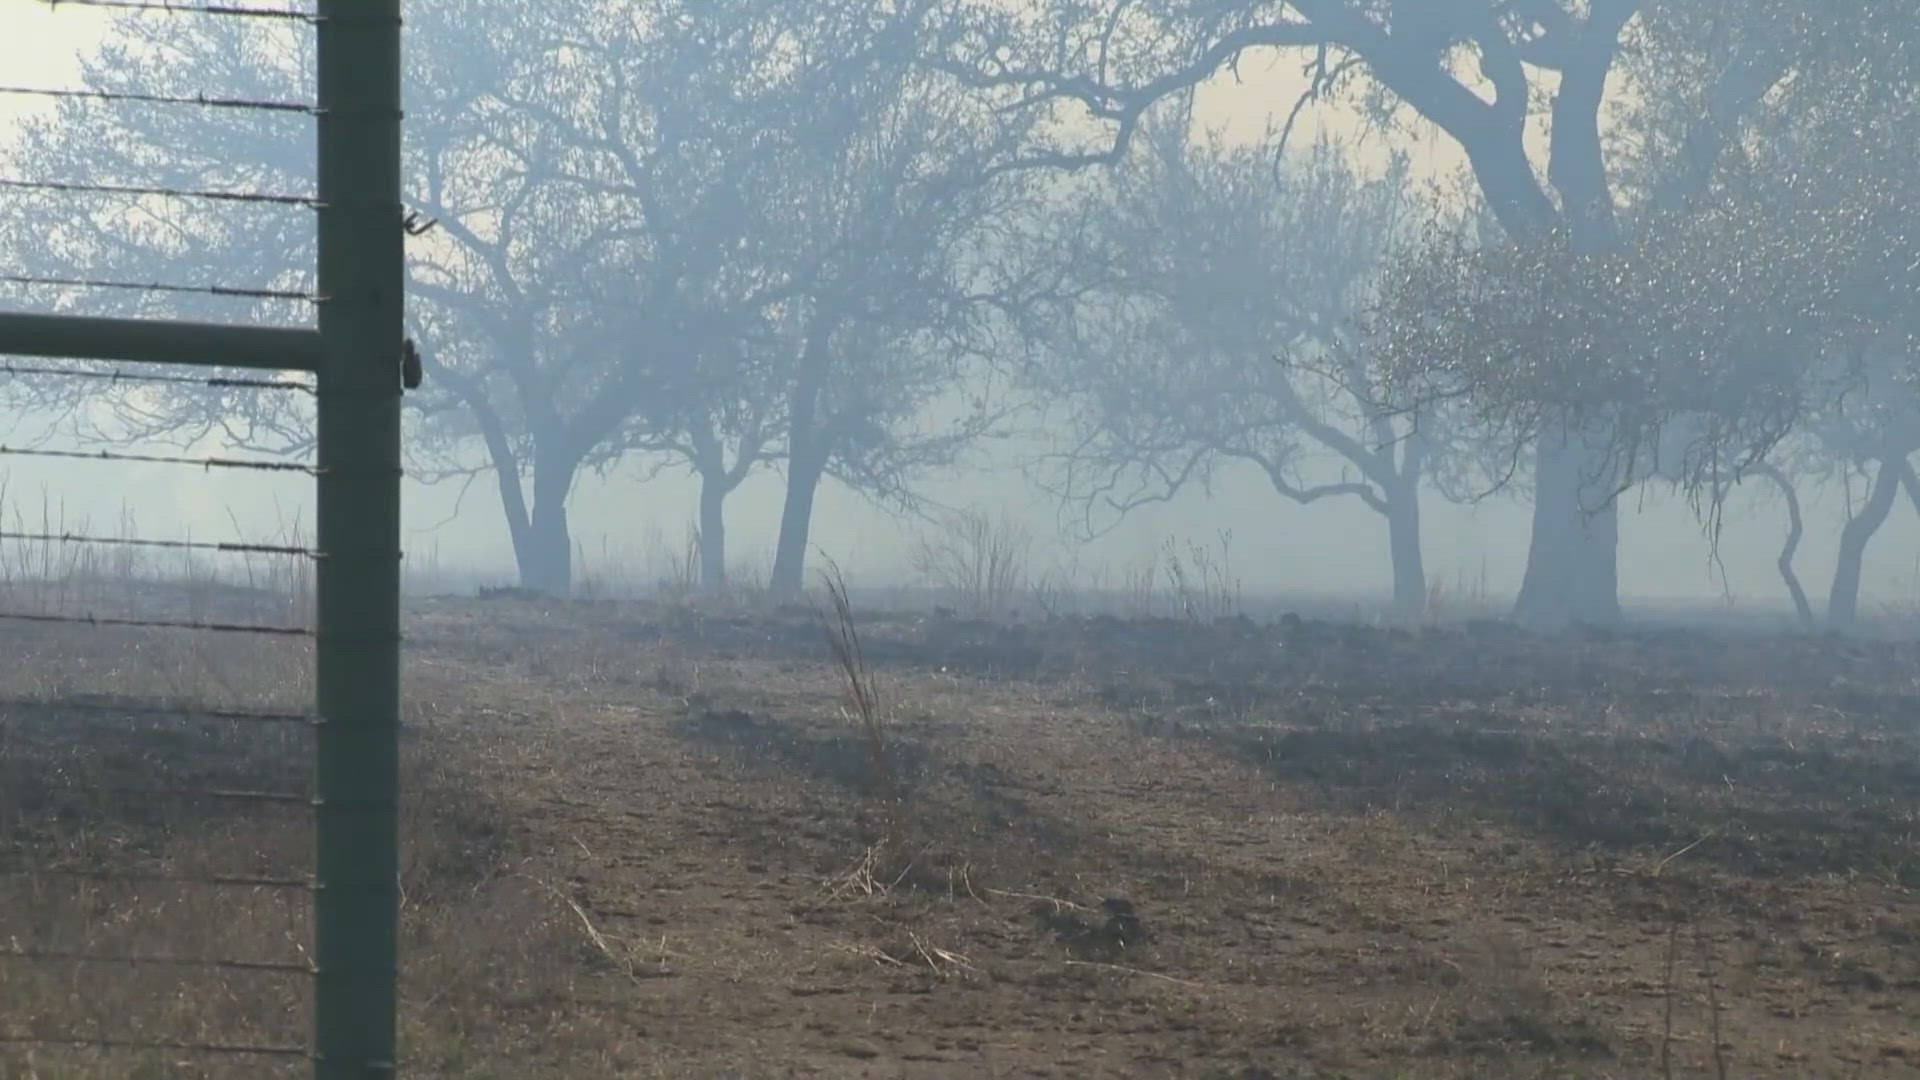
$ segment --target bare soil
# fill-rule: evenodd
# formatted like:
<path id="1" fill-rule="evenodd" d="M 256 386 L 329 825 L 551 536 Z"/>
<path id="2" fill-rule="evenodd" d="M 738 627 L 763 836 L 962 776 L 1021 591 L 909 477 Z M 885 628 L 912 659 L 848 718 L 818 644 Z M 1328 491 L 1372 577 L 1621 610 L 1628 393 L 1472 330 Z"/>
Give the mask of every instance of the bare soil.
<path id="1" fill-rule="evenodd" d="M 1494 623 L 1415 628 L 1077 619 L 993 625 L 937 616 L 862 616 L 860 631 L 882 704 L 884 759 L 877 763 L 815 613 L 490 600 L 423 601 L 410 613 L 407 1075 L 478 1077 L 738 1076 L 743 1077 L 1920 1077 L 1920 645 L 1670 631 L 1529 633 Z M 41 714 L 14 708 L 0 729 L 0 869 L 131 859 L 193 867 L 299 853 L 295 837 L 258 814 L 214 806 L 161 826 L 117 802 L 61 800 L 60 767 L 113 771 L 96 742 L 53 739 Z M 221 973 L 222 990 L 144 1013 L 89 977 L 0 959 L 0 1035 L 186 1024 L 204 1041 L 304 1037 L 281 998 Z M 165 907 L 154 891 L 88 900 L 36 880 L 0 893 L 0 945 L 31 915 L 37 940 L 93 940 Z M 297 915 L 245 896 L 218 910 L 218 932 L 144 940 L 144 948 L 300 949 Z M 169 1059 L 58 1055 L 0 1045 L 0 1076 L 262 1075 Z M 254 778 L 289 751 L 226 739 L 218 766 Z"/>

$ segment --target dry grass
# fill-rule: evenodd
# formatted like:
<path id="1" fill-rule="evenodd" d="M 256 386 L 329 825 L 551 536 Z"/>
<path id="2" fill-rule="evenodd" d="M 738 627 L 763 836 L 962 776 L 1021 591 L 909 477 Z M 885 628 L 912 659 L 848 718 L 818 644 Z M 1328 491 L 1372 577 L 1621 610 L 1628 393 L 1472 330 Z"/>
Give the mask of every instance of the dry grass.
<path id="1" fill-rule="evenodd" d="M 305 1048 L 311 981 L 304 971 L 255 967 L 307 965 L 312 895 L 298 883 L 311 875 L 311 824 L 304 798 L 312 769 L 309 725 L 228 714 L 307 714 L 312 702 L 312 650 L 306 638 L 5 619 L 0 631 L 0 843 L 0 1077 L 245 1077 L 306 1074 L 310 1067 L 295 1058 L 204 1051 L 207 1046 Z M 45 505 L 36 520 L 11 511 L 0 547 L 0 611 L 15 615 L 305 627 L 312 616 L 310 563 L 306 559 L 258 552 L 208 554 L 123 544 L 140 534 L 129 517 L 103 532 Z M 467 937 L 501 887 L 500 853 L 474 841 L 502 831 L 492 807 L 447 768 L 433 737 L 415 731 L 407 758 L 405 918 L 410 946 L 444 934 L 450 950 L 417 952 L 409 976 L 416 1000 L 489 984 L 461 968 L 524 936 L 531 923 L 522 909 L 495 927 L 491 942 Z M 413 1020 L 415 1040 L 428 1048 L 445 1040 L 444 1024 Z M 274 535 L 241 542 L 303 547 L 298 522 Z M 30 1039 L 91 1041 L 92 1047 L 23 1042 Z M 176 1045 L 173 1050 L 112 1047 L 139 1043 Z"/>
<path id="2" fill-rule="evenodd" d="M 1028 564 L 1033 542 L 1031 531 L 1007 515 L 993 517 L 977 509 L 953 513 L 935 529 L 919 535 L 910 553 L 910 566 L 923 582 L 970 618 L 1002 619 L 1015 613 L 1022 595 L 1028 591 Z"/>
<path id="3" fill-rule="evenodd" d="M 1919 1053 L 1900 1020 L 1911 1011 L 1920 857 L 1912 839 L 1911 647 L 1383 627 L 1079 620 L 971 627 L 859 609 L 834 573 L 815 612 L 707 613 L 677 605 L 429 602 L 410 611 L 403 1026 L 409 1075 L 458 1077 L 743 1075 L 960 1076 L 1911 1076 Z M 44 870 L 129 868 L 177 874 L 299 872 L 308 851 L 304 824 L 226 805 L 164 807 L 109 797 L 136 782 L 257 787 L 305 782 L 305 745 L 274 729 L 142 725 L 61 712 L 81 692 L 266 705 L 302 698 L 307 659 L 294 643 L 198 652 L 163 632 L 14 634 L 23 662 L 0 671 L 0 699 L 39 702 L 0 710 L 0 870 L 42 870 L 0 879 L 0 944 L 300 959 L 305 894 L 69 880 Z M 267 974 L 0 962 L 0 1033 L 70 1027 L 211 1040 L 301 1038 L 306 987 Z M 260 1063 L 0 1049 L 0 1076 L 270 1076 Z M 166 604 L 239 605 L 207 588 Z"/>
<path id="4" fill-rule="evenodd" d="M 831 610 L 817 612 L 834 662 L 845 683 L 846 704 L 840 714 L 858 733 L 864 750 L 869 786 L 876 796 L 881 845 L 897 845 L 902 839 L 903 792 L 894 763 L 887 726 L 873 672 L 868 666 L 845 580 L 837 565 L 829 561 L 821 576 Z"/>

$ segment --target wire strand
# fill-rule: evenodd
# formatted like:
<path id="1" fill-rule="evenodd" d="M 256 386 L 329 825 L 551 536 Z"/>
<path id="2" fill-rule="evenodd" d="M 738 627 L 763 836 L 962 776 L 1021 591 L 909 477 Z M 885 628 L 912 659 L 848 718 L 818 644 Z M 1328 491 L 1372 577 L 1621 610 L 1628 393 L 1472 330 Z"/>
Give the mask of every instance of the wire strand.
<path id="1" fill-rule="evenodd" d="M 0 274 L 0 282 L 37 286 L 71 287 L 207 295 L 220 297 L 298 301 L 317 303 L 320 298 L 315 294 L 303 291 L 221 286 L 202 286 L 100 279 L 45 277 L 10 274 Z"/>
<path id="2" fill-rule="evenodd" d="M 114 1051 L 158 1050 L 193 1053 L 296 1058 L 311 1058 L 311 1052 L 307 1049 L 289 1046 L 237 1044 L 170 1040 L 120 1040 L 105 1038 L 70 1036 L 29 1036 L 0 1033 L 0 1044 Z"/>
<path id="3" fill-rule="evenodd" d="M 89 788 L 90 793 L 126 798 L 211 799 L 233 802 L 311 806 L 314 800 L 312 795 L 292 792 L 205 788 L 141 788 L 137 789 Z"/>
<path id="4" fill-rule="evenodd" d="M 295 546 L 229 542 L 203 542 L 155 539 L 100 537 L 74 533 L 41 533 L 0 530 L 0 540 L 45 543 L 64 543 L 230 553 L 244 553 L 318 558 L 320 553 L 310 548 Z"/>
<path id="5" fill-rule="evenodd" d="M 214 388 L 244 388 L 298 391 L 311 395 L 317 392 L 313 385 L 300 381 L 235 377 L 209 377 L 156 373 L 136 373 L 115 369 L 103 371 L 20 364 L 0 360 L 0 373 L 11 375 L 42 375 L 137 383 L 199 385 Z"/>
<path id="6" fill-rule="evenodd" d="M 104 954 L 21 948 L 0 949 L 0 960 L 21 960 L 37 962 L 108 963 L 249 971 L 280 972 L 311 975 L 315 972 L 312 964 L 297 964 L 291 962 L 157 956 L 144 956 L 136 954 Z"/>
<path id="7" fill-rule="evenodd" d="M 63 6 L 73 6 L 136 11 L 140 13 L 217 15 L 292 20 L 312 23 L 320 18 L 313 12 L 210 3 L 178 3 L 171 0 L 48 0 L 43 0 L 51 10 Z"/>
<path id="8" fill-rule="evenodd" d="M 112 102 L 191 105 L 205 107 L 296 113 L 312 115 L 318 111 L 316 106 L 295 102 L 216 97 L 200 94 L 189 97 L 87 89 L 48 88 L 7 85 L 0 85 L 0 95 L 43 97 L 58 99 L 85 99 Z"/>
<path id="9" fill-rule="evenodd" d="M 176 629 L 228 633 L 247 633 L 278 636 L 313 637 L 314 633 L 310 628 L 252 624 L 236 624 L 183 620 L 140 619 L 119 617 L 77 616 L 0 611 L 0 620 L 35 623 L 154 629 Z"/>
<path id="10" fill-rule="evenodd" d="M 187 465 L 212 469 L 217 468 L 288 472 L 299 472 L 314 476 L 319 476 L 319 470 L 312 466 L 296 463 L 210 457 L 198 458 L 178 456 L 132 454 L 110 451 L 68 451 L 13 447 L 0 444 L 0 456 L 13 456 L 92 460 L 114 462 Z"/>
<path id="11" fill-rule="evenodd" d="M 274 724 L 317 724 L 320 718 L 313 712 L 238 710 L 200 707 L 191 705 L 145 705 L 137 703 L 93 700 L 83 701 L 16 699 L 0 699 L 0 716 L 11 710 L 111 716 L 127 719 L 174 720 L 209 722 L 232 722 Z"/>
<path id="12" fill-rule="evenodd" d="M 299 206 L 314 209 L 320 208 L 321 201 L 314 197 L 267 193 L 230 192 L 212 190 L 99 184 L 65 181 L 33 181 L 14 178 L 0 178 L 0 188 L 39 190 L 74 193 L 114 194 L 203 199 L 232 202 Z"/>
<path id="13" fill-rule="evenodd" d="M 225 875 L 197 875 L 136 872 L 41 869 L 21 869 L 17 870 L 0 870 L 0 878 L 27 879 L 64 879 L 136 884 L 188 884 L 218 887 L 314 891 L 313 880 L 308 878 Z"/>

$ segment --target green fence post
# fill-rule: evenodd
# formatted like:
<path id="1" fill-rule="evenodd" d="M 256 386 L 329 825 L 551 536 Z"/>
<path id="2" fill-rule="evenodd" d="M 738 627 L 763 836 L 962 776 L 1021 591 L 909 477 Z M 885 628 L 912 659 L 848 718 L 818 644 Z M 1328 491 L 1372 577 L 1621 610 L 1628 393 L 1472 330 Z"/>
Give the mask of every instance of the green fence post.
<path id="1" fill-rule="evenodd" d="M 319 321 L 317 531 L 317 704 L 320 721 L 316 760 L 314 958 L 315 1077 L 326 1080 L 364 1080 L 396 1074 L 398 888 L 400 377 L 403 340 L 403 223 L 400 199 L 400 0 L 320 0 L 317 11 Z"/>

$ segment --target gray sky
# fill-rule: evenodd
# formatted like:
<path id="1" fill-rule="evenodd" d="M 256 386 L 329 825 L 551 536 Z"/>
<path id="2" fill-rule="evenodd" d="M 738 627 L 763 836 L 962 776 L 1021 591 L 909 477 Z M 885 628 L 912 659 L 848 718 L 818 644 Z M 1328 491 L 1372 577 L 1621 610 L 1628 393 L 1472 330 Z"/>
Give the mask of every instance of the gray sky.
<path id="1" fill-rule="evenodd" d="M 1144 559 L 1170 537 L 1211 542 L 1219 530 L 1232 530 L 1234 569 L 1250 589 L 1272 586 L 1384 590 L 1388 582 L 1383 521 L 1357 504 L 1325 503 L 1306 510 L 1280 501 L 1257 475 L 1235 474 L 1208 499 L 1197 494 L 1137 513 L 1123 528 L 1091 545 L 1055 541 L 1056 507 L 1014 471 L 1004 468 L 930 486 L 941 501 L 1016 514 L 1046 541 L 1042 564 L 1108 566 L 1111 576 Z M 231 535 L 230 513 L 255 538 L 312 518 L 308 486 L 290 480 L 100 465 L 56 466 L 0 460 L 10 511 L 38 519 L 43 501 L 64 506 L 68 525 L 114 523 L 124 505 L 146 534 Z M 1631 497 L 1622 514 L 1621 582 L 1624 597 L 1719 598 L 1730 592 L 1741 607 L 1770 607 L 1784 602 L 1773 562 L 1785 518 L 1776 502 L 1737 499 L 1729 512 L 1721 578 L 1693 514 L 1683 506 L 1650 493 Z M 586 574 L 607 573 L 632 580 L 658 571 L 647 566 L 680 549 L 694 505 L 694 486 L 671 475 L 646 485 L 618 473 L 606 479 L 586 477 L 576 495 L 574 523 Z M 1454 507 L 1432 496 L 1424 521 L 1429 575 L 1450 589 L 1488 588 L 1501 599 L 1517 587 L 1527 549 L 1527 509 L 1506 498 L 1478 507 Z M 407 505 L 412 559 L 510 576 L 511 556 L 493 485 L 475 482 L 452 526 L 456 486 L 409 488 Z M 51 11 L 39 0 L 0 0 L 0 69 L 7 84 L 73 86 L 75 56 L 105 25 L 100 11 L 71 7 Z M 860 579 L 873 583 L 905 577 L 905 546 L 915 526 L 898 522 L 828 482 L 820 494 L 814 539 Z M 1199 104 L 1203 121 L 1242 136 L 1259 133 L 1274 106 L 1290 104 L 1298 64 L 1291 60 L 1245 66 L 1242 83 L 1210 86 Z M 1920 524 L 1905 505 L 1873 540 L 1862 611 L 1884 604 L 1920 610 Z M 729 500 L 730 548 L 740 564 L 765 566 L 777 526 L 779 480 L 763 474 Z M 1837 492 L 1808 498 L 1808 532 L 1797 565 L 1816 601 L 1825 595 L 1844 504 Z M 1447 172 L 1460 163 L 1450 141 L 1432 134 L 1415 151 L 1424 172 Z M 23 106 L 0 98 L 0 140 Z M 1328 115 L 1315 120 L 1344 127 L 1342 116 Z"/>

